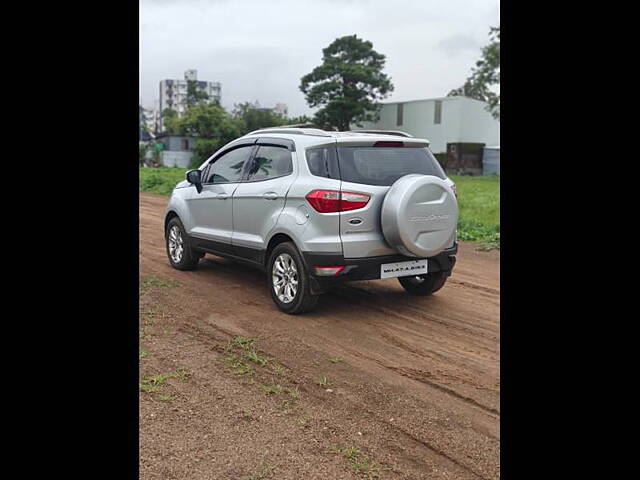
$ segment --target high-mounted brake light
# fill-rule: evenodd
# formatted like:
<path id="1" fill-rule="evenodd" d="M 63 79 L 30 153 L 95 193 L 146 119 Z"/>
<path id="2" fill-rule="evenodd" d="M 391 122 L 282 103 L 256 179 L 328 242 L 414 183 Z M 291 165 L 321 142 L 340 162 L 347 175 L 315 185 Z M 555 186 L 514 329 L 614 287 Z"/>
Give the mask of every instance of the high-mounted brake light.
<path id="1" fill-rule="evenodd" d="M 404 147 L 404 142 L 400 141 L 377 141 L 379 142 L 375 142 L 373 146 L 376 147 Z"/>
<path id="2" fill-rule="evenodd" d="M 314 266 L 314 272 L 316 276 L 334 276 L 340 274 L 345 268 L 344 264 L 340 266 Z"/>
<path id="3" fill-rule="evenodd" d="M 366 206 L 370 198 L 369 194 L 350 192 L 342 192 L 334 190 L 314 190 L 309 193 L 305 197 L 315 210 L 321 213 L 329 213 L 354 210 Z"/>

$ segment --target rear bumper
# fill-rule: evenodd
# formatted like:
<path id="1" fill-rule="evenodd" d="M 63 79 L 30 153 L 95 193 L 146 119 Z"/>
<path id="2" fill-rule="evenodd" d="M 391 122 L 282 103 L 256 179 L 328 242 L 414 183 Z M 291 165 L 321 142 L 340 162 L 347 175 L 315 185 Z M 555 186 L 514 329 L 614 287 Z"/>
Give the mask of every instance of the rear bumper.
<path id="1" fill-rule="evenodd" d="M 323 293 L 333 286 L 350 281 L 380 279 L 381 264 L 415 260 L 419 258 L 397 255 L 357 258 L 345 258 L 342 254 L 311 252 L 301 252 L 310 275 L 311 290 L 313 294 Z M 447 276 L 451 275 L 456 259 L 455 255 L 458 250 L 457 241 L 453 247 L 442 252 L 436 256 L 428 258 L 428 272 L 446 272 Z M 333 266 L 342 265 L 347 266 L 340 275 L 329 277 L 320 277 L 312 274 L 315 265 L 329 265 Z"/>

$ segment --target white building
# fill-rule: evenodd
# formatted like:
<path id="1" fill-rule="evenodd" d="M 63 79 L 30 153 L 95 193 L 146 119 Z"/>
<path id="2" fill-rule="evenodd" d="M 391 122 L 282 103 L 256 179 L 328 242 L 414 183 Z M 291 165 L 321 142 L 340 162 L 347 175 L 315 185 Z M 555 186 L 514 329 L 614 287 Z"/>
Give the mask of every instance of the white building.
<path id="1" fill-rule="evenodd" d="M 428 139 L 431 143 L 431 150 L 435 153 L 441 153 L 446 152 L 448 143 L 484 143 L 491 146 L 500 145 L 500 122 L 492 117 L 491 113 L 486 110 L 487 103 L 470 98 L 458 96 L 400 102 L 384 103 L 380 111 L 380 119 L 376 122 L 363 122 L 362 127 L 352 125 L 351 129 L 356 130 L 360 128 L 404 131 L 416 137 Z"/>
<path id="2" fill-rule="evenodd" d="M 276 103 L 274 107 L 261 107 L 259 102 L 256 100 L 253 105 L 254 109 L 278 114 L 284 117 L 288 117 L 288 108 L 287 104 L 281 103 Z"/>
<path id="3" fill-rule="evenodd" d="M 154 133 L 160 131 L 160 112 L 157 106 L 151 107 L 144 107 L 143 110 L 144 120 L 148 131 Z"/>
<path id="4" fill-rule="evenodd" d="M 170 108 L 174 110 L 181 116 L 186 109 L 187 89 L 188 81 L 196 81 L 199 89 L 208 95 L 207 103 L 212 103 L 216 100 L 219 104 L 221 100 L 221 85 L 219 82 L 197 81 L 197 70 L 191 69 L 184 72 L 184 80 L 172 79 L 167 79 L 160 82 L 159 112 L 163 112 L 165 108 Z M 161 117 L 160 122 L 160 129 L 163 130 L 164 126 Z"/>

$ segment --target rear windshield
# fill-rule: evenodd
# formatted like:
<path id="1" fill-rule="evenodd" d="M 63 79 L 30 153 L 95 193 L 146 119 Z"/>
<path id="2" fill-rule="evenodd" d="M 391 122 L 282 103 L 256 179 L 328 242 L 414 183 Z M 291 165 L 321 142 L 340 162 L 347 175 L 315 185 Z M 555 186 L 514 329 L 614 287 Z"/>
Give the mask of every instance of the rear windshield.
<path id="1" fill-rule="evenodd" d="M 445 180 L 446 175 L 431 152 L 426 148 L 354 147 L 338 147 L 339 168 L 342 180 L 348 182 L 384 186 L 390 186 L 398 179 L 405 175 L 414 173 L 435 176 Z"/>

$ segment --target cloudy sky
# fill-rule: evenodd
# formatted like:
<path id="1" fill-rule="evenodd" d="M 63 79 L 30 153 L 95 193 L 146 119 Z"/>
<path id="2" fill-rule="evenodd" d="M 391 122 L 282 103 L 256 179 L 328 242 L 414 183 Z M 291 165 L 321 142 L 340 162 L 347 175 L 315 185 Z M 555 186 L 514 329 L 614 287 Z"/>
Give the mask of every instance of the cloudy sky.
<path id="1" fill-rule="evenodd" d="M 150 107 L 158 97 L 159 81 L 168 78 L 183 78 L 185 69 L 196 68 L 200 80 L 222 82 L 222 105 L 228 109 L 243 101 L 258 101 L 265 107 L 279 102 L 286 103 L 292 116 L 312 113 L 299 89 L 300 78 L 321 63 L 322 50 L 337 37 L 354 34 L 373 43 L 374 50 L 387 56 L 386 71 L 396 89 L 386 101 L 401 101 L 442 96 L 463 83 L 488 38 L 489 27 L 499 25 L 499 0 L 186 0 L 140 0 L 140 103 Z"/>

